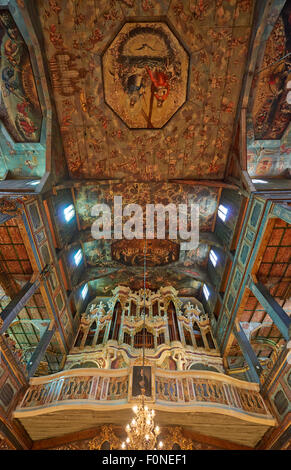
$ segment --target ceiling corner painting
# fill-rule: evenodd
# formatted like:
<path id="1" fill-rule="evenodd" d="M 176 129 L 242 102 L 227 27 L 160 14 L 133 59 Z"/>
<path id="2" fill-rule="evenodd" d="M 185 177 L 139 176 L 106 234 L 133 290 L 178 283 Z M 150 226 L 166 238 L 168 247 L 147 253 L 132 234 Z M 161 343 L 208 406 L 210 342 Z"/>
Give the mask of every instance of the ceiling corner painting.
<path id="1" fill-rule="evenodd" d="M 248 118 L 248 171 L 251 176 L 272 178 L 287 174 L 290 167 L 290 156 L 291 152 L 290 137 L 291 104 L 288 99 L 288 93 L 291 80 L 291 40 L 291 2 L 287 0 L 280 14 L 266 43 L 263 60 L 258 66 L 259 69 L 255 75 L 253 83 L 252 96 L 250 103 Z"/>
<path id="2" fill-rule="evenodd" d="M 253 113 L 253 119 L 255 139 L 281 139 L 291 119 L 291 109 L 290 105 L 287 101 L 287 82 L 291 79 L 290 71 L 291 61 L 290 57 L 291 49 L 291 3 L 287 1 L 279 17 L 267 42 L 265 53 L 257 85 L 256 95 L 254 100 Z"/>
<path id="3" fill-rule="evenodd" d="M 42 122 L 42 115 L 28 49 L 9 11 L 5 10 L 0 10 L 0 45 L 1 49 L 0 70 L 1 97 L 0 108 L 0 118 L 14 142 L 18 143 L 39 142 Z"/>
<path id="4" fill-rule="evenodd" d="M 161 22 L 146 22 L 144 23 L 126 23 L 105 52 L 102 59 L 103 69 L 105 101 L 130 129 L 161 129 L 176 112 L 186 102 L 189 61 L 187 52 L 166 24 Z"/>

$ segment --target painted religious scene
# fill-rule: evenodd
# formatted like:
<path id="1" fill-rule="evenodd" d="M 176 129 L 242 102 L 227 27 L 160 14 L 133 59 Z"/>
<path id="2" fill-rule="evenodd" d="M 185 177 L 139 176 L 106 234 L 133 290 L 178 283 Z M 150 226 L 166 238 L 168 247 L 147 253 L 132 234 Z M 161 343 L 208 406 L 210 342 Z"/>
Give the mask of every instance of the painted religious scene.
<path id="1" fill-rule="evenodd" d="M 12 139 L 16 142 L 39 142 L 40 136 L 42 121 L 42 116 L 36 86 L 29 55 L 29 51 L 9 11 L 7 10 L 0 10 L 0 35 L 1 53 L 0 72 L 1 94 L 0 117 Z"/>
<path id="2" fill-rule="evenodd" d="M 105 101 L 130 128 L 137 128 L 157 129 L 163 127 L 173 115 L 183 104 L 186 100 L 188 75 L 189 59 L 187 52 L 165 23 L 126 23 L 105 53 L 102 59 L 103 69 Z"/>
<path id="3" fill-rule="evenodd" d="M 291 71 L 291 3 L 287 1 L 273 27 L 265 46 L 263 59 L 254 77 L 248 117 L 248 131 L 247 135 L 248 145 L 248 170 L 251 176 L 261 178 L 273 178 L 283 174 L 290 177 L 291 155 L 291 131 L 290 124 L 291 118 L 290 103 Z"/>

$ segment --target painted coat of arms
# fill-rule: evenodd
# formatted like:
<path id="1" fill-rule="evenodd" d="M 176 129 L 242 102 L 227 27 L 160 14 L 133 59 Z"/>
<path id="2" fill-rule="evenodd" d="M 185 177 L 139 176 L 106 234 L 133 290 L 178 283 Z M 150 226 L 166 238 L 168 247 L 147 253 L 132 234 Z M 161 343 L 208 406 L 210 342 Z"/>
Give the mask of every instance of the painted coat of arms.
<path id="1" fill-rule="evenodd" d="M 105 101 L 130 129 L 153 129 L 163 127 L 182 105 L 186 102 L 189 61 L 187 52 L 166 24 L 161 22 L 150 22 L 146 23 L 126 23 L 105 52 L 102 59 Z"/>

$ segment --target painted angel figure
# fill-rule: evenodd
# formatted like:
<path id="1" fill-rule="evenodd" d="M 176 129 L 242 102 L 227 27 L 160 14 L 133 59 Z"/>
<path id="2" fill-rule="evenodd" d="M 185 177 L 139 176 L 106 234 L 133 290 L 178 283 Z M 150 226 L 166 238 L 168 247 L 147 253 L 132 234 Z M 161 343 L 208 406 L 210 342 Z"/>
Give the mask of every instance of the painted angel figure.
<path id="1" fill-rule="evenodd" d="M 175 361 L 177 366 L 177 370 L 183 370 L 185 365 L 186 361 L 185 355 L 183 351 L 178 351 L 180 350 L 176 351 L 172 355 L 173 360 Z"/>
<path id="2" fill-rule="evenodd" d="M 89 309 L 90 314 L 96 307 L 96 304 L 92 303 Z"/>
<path id="3" fill-rule="evenodd" d="M 104 306 L 104 304 L 101 300 L 99 304 L 97 307 L 97 313 L 100 315 L 106 315 L 106 312 Z"/>

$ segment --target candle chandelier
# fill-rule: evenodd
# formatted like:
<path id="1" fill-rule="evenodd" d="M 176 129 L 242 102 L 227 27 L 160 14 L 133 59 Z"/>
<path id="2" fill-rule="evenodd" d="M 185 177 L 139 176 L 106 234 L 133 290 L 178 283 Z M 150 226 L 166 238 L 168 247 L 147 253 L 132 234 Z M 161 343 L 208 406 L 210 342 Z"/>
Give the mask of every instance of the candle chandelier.
<path id="1" fill-rule="evenodd" d="M 130 424 L 127 424 L 125 428 L 127 435 L 126 441 L 122 443 L 121 449 L 136 450 L 154 450 L 163 448 L 163 442 L 157 440 L 160 430 L 159 426 L 155 426 L 154 421 L 154 417 L 155 413 L 154 410 L 150 410 L 145 404 L 145 380 L 144 382 L 145 372 L 144 368 L 145 360 L 145 314 L 146 292 L 146 240 L 145 238 L 144 261 L 144 298 L 143 321 L 143 338 L 142 361 L 142 368 L 143 372 L 142 379 L 140 383 L 141 395 L 141 402 L 133 407 L 133 411 L 136 415 L 132 420 Z"/>
<path id="2" fill-rule="evenodd" d="M 130 424 L 127 424 L 126 428 L 127 436 L 126 441 L 122 443 L 122 449 L 135 450 L 156 450 L 157 448 L 162 449 L 164 443 L 161 441 L 157 444 L 157 438 L 160 432 L 159 426 L 155 426 L 154 422 L 154 418 L 155 412 L 144 405 L 144 401 L 142 399 L 142 403 L 133 407 L 133 410 L 136 415 L 132 420 Z"/>

